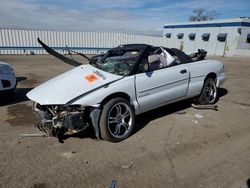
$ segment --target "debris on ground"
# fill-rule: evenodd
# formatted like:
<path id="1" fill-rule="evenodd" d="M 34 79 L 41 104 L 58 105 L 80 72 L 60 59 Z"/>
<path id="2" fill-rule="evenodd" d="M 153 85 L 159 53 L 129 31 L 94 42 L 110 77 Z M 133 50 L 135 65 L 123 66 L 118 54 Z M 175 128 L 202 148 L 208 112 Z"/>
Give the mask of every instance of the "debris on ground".
<path id="1" fill-rule="evenodd" d="M 110 184 L 109 188 L 116 188 L 116 182 L 117 184 L 116 180 L 112 180 Z"/>
<path id="2" fill-rule="evenodd" d="M 62 156 L 66 158 L 72 158 L 74 154 L 75 153 L 69 152 L 66 152 L 62 153 Z"/>
<path id="3" fill-rule="evenodd" d="M 42 132 L 38 133 L 30 133 L 24 134 L 20 134 L 21 137 L 51 137 L 49 135 Z"/>
<path id="4" fill-rule="evenodd" d="M 230 138 L 233 136 L 229 133 L 225 133 L 225 137 L 226 135 L 229 139 Z"/>
<path id="5" fill-rule="evenodd" d="M 192 122 L 195 122 L 193 123 L 198 124 L 200 122 L 196 120 L 192 120 Z"/>
<path id="6" fill-rule="evenodd" d="M 245 106 L 240 105 L 240 108 L 245 110 L 246 109 L 248 108 Z"/>
<path id="7" fill-rule="evenodd" d="M 127 165 L 122 165 L 121 168 L 122 170 L 131 168 L 134 164 L 131 162 Z"/>
<path id="8" fill-rule="evenodd" d="M 204 110 L 202 109 L 206 110 L 204 109 L 209 109 L 213 110 L 218 111 L 218 106 L 216 105 L 201 105 L 193 104 L 192 102 L 191 106 L 196 109 L 199 109 Z"/>
<path id="9" fill-rule="evenodd" d="M 174 112 L 174 114 L 180 114 L 178 115 L 185 114 L 187 113 L 184 111 L 176 111 L 178 112 Z"/>
<path id="10" fill-rule="evenodd" d="M 195 117 L 199 119 L 202 119 L 204 116 L 202 114 L 198 113 L 194 115 L 196 116 Z"/>

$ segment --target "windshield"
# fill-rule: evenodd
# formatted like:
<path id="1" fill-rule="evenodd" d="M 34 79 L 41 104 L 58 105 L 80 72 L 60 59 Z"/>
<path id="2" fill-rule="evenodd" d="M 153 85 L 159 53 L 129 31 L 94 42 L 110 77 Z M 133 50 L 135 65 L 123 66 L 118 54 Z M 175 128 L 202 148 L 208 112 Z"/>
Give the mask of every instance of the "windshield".
<path id="1" fill-rule="evenodd" d="M 107 56 L 96 58 L 95 60 L 91 61 L 91 65 L 97 68 L 110 73 L 123 76 L 127 75 L 130 73 L 138 59 L 139 55 L 139 51 L 135 50 L 120 50 L 118 51 L 114 51 L 108 52 Z"/>

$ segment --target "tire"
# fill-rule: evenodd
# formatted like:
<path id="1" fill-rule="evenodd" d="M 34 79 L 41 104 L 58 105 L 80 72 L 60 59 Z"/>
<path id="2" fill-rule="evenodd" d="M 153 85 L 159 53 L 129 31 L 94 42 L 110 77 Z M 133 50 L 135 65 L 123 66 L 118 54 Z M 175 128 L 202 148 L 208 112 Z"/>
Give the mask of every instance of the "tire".
<path id="1" fill-rule="evenodd" d="M 130 136 L 134 126 L 135 119 L 135 115 L 134 110 L 130 103 L 126 100 L 122 98 L 114 98 L 107 102 L 103 107 L 99 125 L 100 128 L 101 138 L 108 141 L 115 142 L 119 142 L 125 139 Z"/>
<path id="2" fill-rule="evenodd" d="M 199 104 L 203 105 L 212 104 L 216 103 L 217 101 L 218 93 L 215 80 L 212 78 L 208 78 L 206 79 L 204 84 L 200 95 L 198 100 Z"/>

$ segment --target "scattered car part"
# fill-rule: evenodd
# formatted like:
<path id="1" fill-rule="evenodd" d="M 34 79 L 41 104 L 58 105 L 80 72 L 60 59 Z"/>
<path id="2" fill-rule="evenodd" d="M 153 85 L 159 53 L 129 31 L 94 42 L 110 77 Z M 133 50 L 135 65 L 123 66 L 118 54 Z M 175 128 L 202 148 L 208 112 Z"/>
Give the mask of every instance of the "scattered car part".
<path id="1" fill-rule="evenodd" d="M 47 137 L 51 136 L 42 132 L 40 133 L 30 133 L 24 134 L 20 134 L 21 137 Z"/>
<path id="2" fill-rule="evenodd" d="M 116 187 L 117 181 L 116 180 L 112 180 L 110 184 L 109 188 L 116 188 L 117 186 Z"/>
<path id="3" fill-rule="evenodd" d="M 192 103 L 191 106 L 196 109 L 209 109 L 213 110 L 218 111 L 218 106 L 216 105 L 199 105 Z"/>
<path id="4" fill-rule="evenodd" d="M 66 49 L 67 49 L 69 54 L 71 55 L 71 51 L 72 52 L 75 54 L 79 55 L 83 57 L 89 61 L 91 59 L 82 53 L 71 50 L 67 45 L 65 45 Z M 73 60 L 72 56 L 71 57 Z"/>
<path id="5" fill-rule="evenodd" d="M 39 45 L 40 43 L 42 47 L 50 54 L 67 63 L 68 64 L 72 65 L 73 66 L 79 66 L 83 64 L 81 63 L 80 63 L 74 60 L 64 56 L 64 55 L 58 53 L 52 49 L 50 48 L 45 44 L 38 38 L 38 40 L 37 38 Z"/>

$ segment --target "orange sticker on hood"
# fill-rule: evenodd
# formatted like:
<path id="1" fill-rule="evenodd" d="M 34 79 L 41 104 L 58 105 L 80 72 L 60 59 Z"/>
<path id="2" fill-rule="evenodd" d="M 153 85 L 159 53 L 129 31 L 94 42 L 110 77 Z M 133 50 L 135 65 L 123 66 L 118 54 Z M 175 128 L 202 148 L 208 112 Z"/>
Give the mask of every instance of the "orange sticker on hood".
<path id="1" fill-rule="evenodd" d="M 93 73 L 84 77 L 85 79 L 86 80 L 90 83 L 94 82 L 100 78 L 95 74 Z"/>

